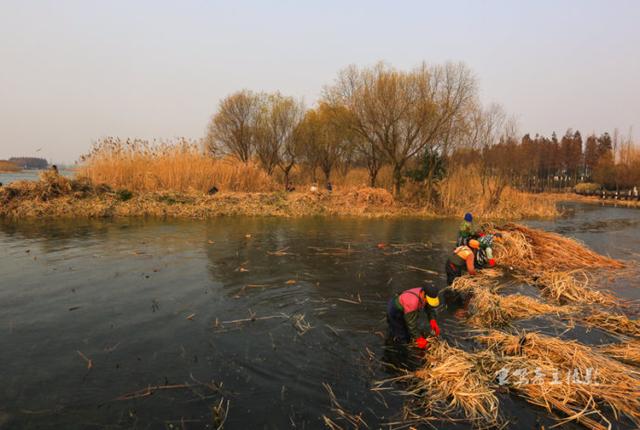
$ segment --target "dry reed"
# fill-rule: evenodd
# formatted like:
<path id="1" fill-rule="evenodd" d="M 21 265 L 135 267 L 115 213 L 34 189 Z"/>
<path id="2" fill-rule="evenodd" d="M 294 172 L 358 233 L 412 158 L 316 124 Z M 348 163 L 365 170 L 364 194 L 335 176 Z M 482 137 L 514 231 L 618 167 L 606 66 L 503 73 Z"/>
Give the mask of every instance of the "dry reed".
<path id="1" fill-rule="evenodd" d="M 576 307 L 564 306 L 559 306 L 543 303 L 531 297 L 517 294 L 503 296 L 494 292 L 497 288 L 497 283 L 478 277 L 465 277 L 456 278 L 451 287 L 453 290 L 470 296 L 469 307 L 469 316 L 466 322 L 477 328 L 494 327 L 509 325 L 513 320 L 522 319 L 528 319 L 533 317 L 547 314 L 566 315 L 576 311 Z"/>
<path id="2" fill-rule="evenodd" d="M 546 409 L 550 412 L 557 411 L 564 415 L 560 423 L 576 421 L 591 429 L 604 430 L 611 426 L 606 414 L 610 411 L 615 418 L 624 415 L 636 424 L 640 426 L 640 374 L 632 368 L 601 354 L 589 347 L 573 341 L 566 341 L 533 333 L 521 335 L 511 335 L 496 331 L 492 331 L 485 335 L 478 336 L 477 340 L 488 345 L 489 351 L 480 354 L 485 366 L 497 373 L 513 371 L 511 376 L 519 376 L 516 381 L 503 380 L 512 388 L 523 396 L 528 402 Z"/>
<path id="3" fill-rule="evenodd" d="M 555 201 L 538 195 L 521 192 L 507 186 L 502 190 L 496 204 L 492 191 L 501 188 L 497 178 L 489 178 L 485 181 L 471 180 L 469 178 L 481 178 L 481 173 L 478 166 L 470 165 L 454 169 L 438 184 L 438 192 L 440 196 L 441 205 L 438 209 L 449 215 L 461 216 L 466 212 L 470 211 L 484 218 L 507 219 L 520 219 L 526 217 L 554 217 L 559 215 Z"/>
<path id="4" fill-rule="evenodd" d="M 84 162 L 78 172 L 79 176 L 88 178 L 94 183 L 105 183 L 114 188 L 121 188 L 141 192 L 176 191 L 181 193 L 192 191 L 206 192 L 214 185 L 220 190 L 255 192 L 276 190 L 280 188 L 266 172 L 254 163 L 244 163 L 231 159 L 218 159 L 205 155 L 197 144 L 184 140 L 167 143 L 151 143 L 141 140 L 122 140 L 115 138 L 107 138 L 97 143 L 89 154 L 84 157 Z"/>
<path id="5" fill-rule="evenodd" d="M 599 291 L 590 286 L 593 282 L 593 276 L 582 270 L 574 270 L 567 272 L 559 272 L 547 271 L 541 272 L 533 278 L 532 282 L 540 286 L 542 295 L 554 302 L 562 305 L 570 303 L 591 304 L 599 304 L 605 306 L 613 306 L 618 304 L 619 300 L 609 292 Z"/>
<path id="6" fill-rule="evenodd" d="M 598 350 L 605 354 L 622 362 L 636 366 L 640 366 L 640 340 L 632 340 L 624 343 L 604 345 L 599 347 Z"/>
<path id="7" fill-rule="evenodd" d="M 630 319 L 626 316 L 621 314 L 613 314 L 606 312 L 595 310 L 581 320 L 589 326 L 596 327 L 609 332 L 635 337 L 640 337 L 640 321 Z"/>
<path id="8" fill-rule="evenodd" d="M 510 223 L 496 229 L 503 234 L 503 239 L 494 244 L 497 260 L 504 264 L 532 272 L 561 271 L 580 269 L 619 269 L 625 267 L 622 262 L 599 254 L 591 250 L 581 243 L 573 239 L 554 233 L 530 228 L 517 224 Z"/>
<path id="9" fill-rule="evenodd" d="M 491 379 L 478 365 L 473 354 L 451 346 L 443 341 L 437 341 L 432 344 L 426 355 L 427 364 L 418 371 L 408 373 L 402 376 L 379 382 L 375 385 L 379 388 L 387 385 L 391 382 L 406 381 L 411 385 L 401 393 L 415 398 L 411 409 L 425 411 L 426 414 L 418 413 L 428 419 L 431 414 L 441 415 L 447 418 L 457 411 L 461 411 L 466 419 L 479 426 L 490 426 L 498 423 L 498 400 L 492 387 Z"/>

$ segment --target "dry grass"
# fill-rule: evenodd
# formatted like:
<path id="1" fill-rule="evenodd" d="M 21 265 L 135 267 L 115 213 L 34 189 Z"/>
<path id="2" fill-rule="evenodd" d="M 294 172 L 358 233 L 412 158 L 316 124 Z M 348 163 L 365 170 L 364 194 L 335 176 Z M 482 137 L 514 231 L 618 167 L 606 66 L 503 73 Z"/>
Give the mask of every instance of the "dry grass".
<path id="1" fill-rule="evenodd" d="M 523 369 L 526 379 L 508 380 L 510 387 L 522 395 L 528 402 L 546 409 L 550 412 L 558 412 L 562 414 L 561 423 L 576 421 L 588 428 L 602 430 L 609 428 L 610 422 L 606 414 L 613 415 L 617 419 L 621 414 L 633 421 L 636 425 L 640 425 L 640 375 L 636 370 L 601 354 L 591 348 L 573 341 L 566 341 L 533 333 L 522 335 L 511 335 L 493 330 L 486 335 L 476 337 L 479 341 L 488 345 L 489 352 L 482 355 L 485 365 L 496 372 L 502 369 Z"/>
<path id="2" fill-rule="evenodd" d="M 530 228 L 517 224 L 506 224 L 496 230 L 503 234 L 503 240 L 495 244 L 494 248 L 497 260 L 504 264 L 532 272 L 557 271 L 563 271 L 579 269 L 619 269 L 625 267 L 622 262 L 599 254 L 591 250 L 581 243 L 573 239 L 554 233 Z"/>
<path id="3" fill-rule="evenodd" d="M 543 303 L 531 297 L 516 294 L 504 296 L 496 293 L 497 283 L 481 276 L 471 277 L 466 276 L 457 278 L 451 286 L 454 290 L 470 295 L 468 324 L 477 328 L 496 327 L 508 325 L 514 320 L 521 319 L 527 319 L 546 314 L 566 315 L 577 311 L 577 308 L 568 306 L 559 306 Z"/>
<path id="4" fill-rule="evenodd" d="M 223 191 L 235 191 L 256 192 L 277 190 L 281 188 L 266 172 L 254 163 L 245 164 L 231 159 L 216 159 L 204 155 L 197 144 L 182 140 L 174 143 L 161 143 L 155 144 L 140 140 L 124 140 L 108 138 L 97 143 L 89 155 L 84 157 L 84 162 L 78 172 L 78 176 L 88 178 L 93 183 L 105 183 L 115 188 L 141 192 L 161 192 L 171 191 L 184 193 L 193 191 L 206 192 L 214 185 Z"/>
<path id="5" fill-rule="evenodd" d="M 497 179 L 489 177 L 484 190 L 480 179 L 481 175 L 477 166 L 472 165 L 452 170 L 449 174 L 438 186 L 442 205 L 439 209 L 448 215 L 461 216 L 466 212 L 471 212 L 484 218 L 503 219 L 520 219 L 526 217 L 554 217 L 559 215 L 555 200 L 542 196 L 520 192 L 507 186 L 502 191 L 497 204 L 492 204 L 492 196 L 489 190 L 499 188 Z"/>
<path id="6" fill-rule="evenodd" d="M 598 348 L 599 351 L 619 361 L 636 366 L 640 366 L 640 340 L 632 340 L 624 343 L 616 344 L 604 345 Z"/>
<path id="7" fill-rule="evenodd" d="M 473 354 L 451 346 L 442 340 L 433 343 L 426 355 L 427 364 L 418 371 L 408 373 L 400 377 L 378 382 L 376 387 L 383 387 L 391 382 L 408 381 L 411 387 L 401 393 L 412 397 L 415 401 L 411 409 L 415 411 L 426 411 L 412 414 L 413 418 L 417 415 L 427 418 L 433 414 L 448 417 L 460 410 L 466 419 L 480 426 L 490 426 L 498 423 L 498 400 L 492 387 L 490 376 L 479 367 Z"/>
<path id="8" fill-rule="evenodd" d="M 614 296 L 608 292 L 600 291 L 591 286 L 593 283 L 593 276 L 583 270 L 574 270 L 567 272 L 556 272 L 548 271 L 542 272 L 535 276 L 532 282 L 540 286 L 542 295 L 554 302 L 562 305 L 571 303 L 588 304 L 599 304 L 605 306 L 616 306 L 620 301 Z"/>
<path id="9" fill-rule="evenodd" d="M 589 326 L 596 327 L 613 333 L 640 338 L 640 321 L 630 319 L 626 316 L 621 314 L 613 314 L 606 312 L 595 310 L 581 320 Z"/>

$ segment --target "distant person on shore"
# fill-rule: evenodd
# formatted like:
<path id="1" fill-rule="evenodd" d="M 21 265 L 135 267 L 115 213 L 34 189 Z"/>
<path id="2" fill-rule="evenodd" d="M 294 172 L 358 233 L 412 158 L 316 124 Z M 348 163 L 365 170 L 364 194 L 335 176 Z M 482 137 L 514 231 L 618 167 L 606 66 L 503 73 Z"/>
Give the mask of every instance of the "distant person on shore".
<path id="1" fill-rule="evenodd" d="M 331 193 L 333 191 L 333 187 L 331 183 L 331 182 L 328 181 L 326 185 L 326 190 Z"/>
<path id="2" fill-rule="evenodd" d="M 473 238 L 476 234 L 476 229 L 473 223 L 473 217 L 471 213 L 466 213 L 462 222 L 459 229 L 457 241 L 457 246 L 467 245 L 468 241 Z"/>
<path id="3" fill-rule="evenodd" d="M 60 174 L 59 173 L 57 165 L 53 164 L 55 165 L 52 165 L 50 169 L 52 173 L 54 173 L 56 175 Z"/>
<path id="4" fill-rule="evenodd" d="M 421 333 L 418 326 L 419 311 L 424 310 L 430 322 L 430 326 L 436 336 L 440 336 L 440 330 L 436 320 L 436 309 L 440 304 L 438 296 L 439 291 L 435 285 L 430 285 L 425 287 L 409 289 L 397 295 L 389 300 L 387 308 L 387 320 L 389 327 L 390 337 L 396 342 L 409 343 L 413 341 L 418 348 L 422 349 L 426 349 L 428 342 Z"/>

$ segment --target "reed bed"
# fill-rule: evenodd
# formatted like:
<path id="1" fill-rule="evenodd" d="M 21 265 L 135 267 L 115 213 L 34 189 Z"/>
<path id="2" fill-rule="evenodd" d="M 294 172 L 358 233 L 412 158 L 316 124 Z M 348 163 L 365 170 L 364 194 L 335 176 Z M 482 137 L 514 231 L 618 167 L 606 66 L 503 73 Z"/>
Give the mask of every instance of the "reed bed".
<path id="1" fill-rule="evenodd" d="M 604 430 L 610 428 L 609 416 L 618 419 L 623 415 L 640 426 L 640 374 L 631 367 L 603 355 L 591 348 L 574 341 L 567 341 L 534 333 L 519 335 L 512 335 L 497 331 L 492 331 L 485 335 L 478 336 L 477 340 L 488 345 L 488 351 L 478 354 L 485 367 L 496 372 L 510 372 L 502 382 L 520 394 L 530 403 L 561 414 L 560 424 L 575 420 L 589 429 Z"/>
<path id="2" fill-rule="evenodd" d="M 448 418 L 461 412 L 467 420 L 478 426 L 488 427 L 499 423 L 499 403 L 494 391 L 491 381 L 492 377 L 481 370 L 473 354 L 449 345 L 444 341 L 435 341 L 426 354 L 426 365 L 418 371 L 408 373 L 399 377 L 381 381 L 376 384 L 377 390 L 391 383 L 401 381 L 409 382 L 409 387 L 400 393 L 413 397 L 413 401 L 410 409 L 424 411 L 413 415 L 421 415 L 428 419 L 433 414 Z"/>
<path id="3" fill-rule="evenodd" d="M 504 264 L 535 273 L 553 271 L 569 271 L 579 269 L 620 269 L 625 267 L 622 262 L 599 254 L 591 250 L 583 244 L 573 239 L 554 233 L 530 228 L 517 224 L 510 223 L 496 229 L 503 234 L 503 239 L 495 244 L 496 259 Z"/>
<path id="4" fill-rule="evenodd" d="M 599 347 L 598 350 L 604 354 L 617 360 L 638 367 L 640 366 L 640 340 L 631 340 L 624 343 L 604 345 Z"/>
<path id="5" fill-rule="evenodd" d="M 466 212 L 470 211 L 484 218 L 507 219 L 520 219 L 526 217 L 555 217 L 560 214 L 554 200 L 542 197 L 538 195 L 521 192 L 508 186 L 503 187 L 499 178 L 488 178 L 484 187 L 481 181 L 469 181 L 469 177 L 478 178 L 482 176 L 479 166 L 473 164 L 451 170 L 438 186 L 438 192 L 440 196 L 440 206 L 438 210 L 453 216 L 462 216 Z M 499 189 L 503 189 L 496 201 L 493 194 Z"/>
<path id="6" fill-rule="evenodd" d="M 214 186 L 221 190 L 253 192 L 272 191 L 282 188 L 266 172 L 253 162 L 243 163 L 233 159 L 217 159 L 204 154 L 197 143 L 182 139 L 175 142 L 150 142 L 142 140 L 123 140 L 116 138 L 106 138 L 96 143 L 89 154 L 83 157 L 83 163 L 78 172 L 79 176 L 88 178 L 92 183 L 104 183 L 114 188 L 120 188 L 140 192 L 174 191 L 179 192 L 206 192 Z"/>
<path id="7" fill-rule="evenodd" d="M 590 326 L 599 328 L 603 330 L 618 334 L 640 338 L 640 321 L 632 320 L 626 316 L 621 314 L 614 314 L 598 310 L 594 310 L 587 316 L 582 319 L 583 322 Z"/>

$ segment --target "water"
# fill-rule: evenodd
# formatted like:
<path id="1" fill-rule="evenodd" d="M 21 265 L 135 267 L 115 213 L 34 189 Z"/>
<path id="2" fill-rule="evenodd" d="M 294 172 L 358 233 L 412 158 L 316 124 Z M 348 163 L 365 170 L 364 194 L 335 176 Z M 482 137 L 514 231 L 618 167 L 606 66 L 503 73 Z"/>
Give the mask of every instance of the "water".
<path id="1" fill-rule="evenodd" d="M 25 180 L 38 180 L 39 175 L 42 170 L 26 170 L 18 172 L 0 172 L 0 183 L 6 185 L 12 183 L 10 182 Z M 71 177 L 74 175 L 74 171 L 70 170 L 62 169 L 59 171 L 62 176 Z"/>
<path id="2" fill-rule="evenodd" d="M 235 218 L 202 221 L 151 220 L 20 222 L 0 221 L 0 399 L 0 429 L 60 428 L 77 429 L 216 428 L 212 406 L 229 400 L 229 412 L 225 428 L 323 428 L 322 415 L 334 418 L 323 383 L 330 385 L 344 409 L 362 415 L 372 429 L 397 418 L 404 399 L 390 393 L 378 394 L 370 390 L 372 382 L 395 375 L 378 361 L 395 361 L 398 357 L 385 348 L 384 304 L 393 293 L 428 282 L 443 284 L 442 266 L 454 240 L 458 221 L 334 219 L 328 218 L 283 219 Z M 620 258 L 638 260 L 640 211 L 570 204 L 571 217 L 554 222 L 532 222 L 538 226 L 576 236 L 598 250 Z M 500 395 L 501 408 L 512 421 L 511 428 L 532 427 L 540 423 L 552 423 L 545 414 L 518 399 Z M 463 341 L 464 327 L 445 311 L 440 318 L 444 336 L 450 341 Z M 606 340 L 605 334 L 577 329 L 571 335 L 592 343 Z M 164 389 L 147 396 L 144 387 L 186 384 L 191 387 Z M 633 298 L 635 291 L 622 283 L 613 287 Z M 556 334 L 563 330 L 542 322 L 539 327 Z M 124 395 L 139 391 L 135 400 L 117 400 Z M 406 266 L 417 266 L 437 273 L 414 271 Z"/>

